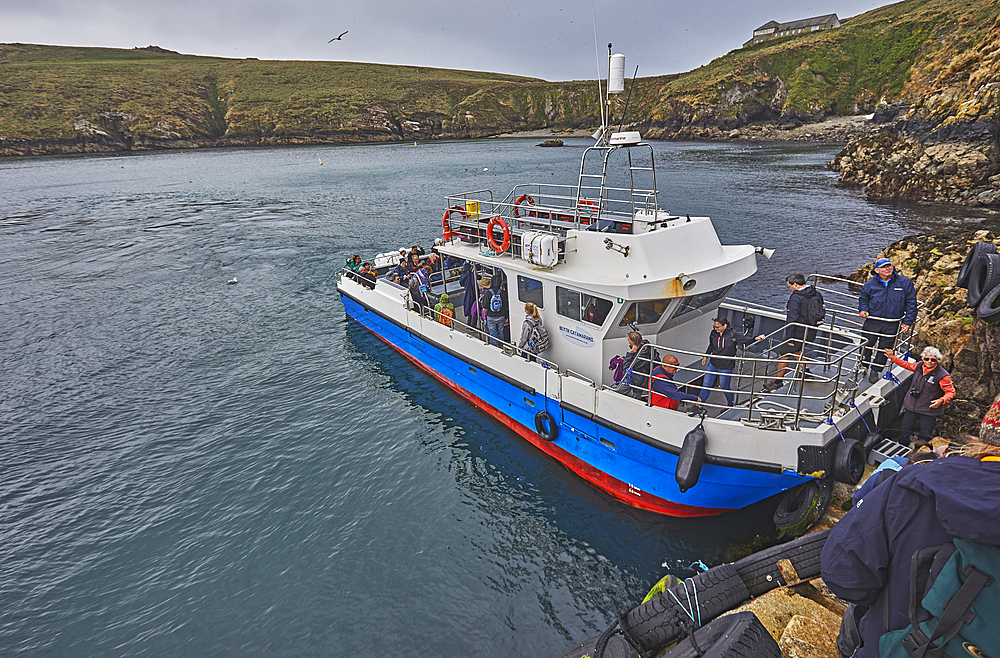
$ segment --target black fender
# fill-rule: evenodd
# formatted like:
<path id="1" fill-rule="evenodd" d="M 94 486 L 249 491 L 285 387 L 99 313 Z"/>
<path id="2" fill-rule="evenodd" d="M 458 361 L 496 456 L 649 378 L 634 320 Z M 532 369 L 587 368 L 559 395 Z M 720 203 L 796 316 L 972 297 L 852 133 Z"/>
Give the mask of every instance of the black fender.
<path id="1" fill-rule="evenodd" d="M 833 477 L 838 481 L 852 486 L 859 483 L 864 474 L 866 462 L 866 454 L 863 445 L 855 439 L 845 439 L 835 443 L 832 469 Z"/>
<path id="2" fill-rule="evenodd" d="M 702 424 L 687 433 L 680 452 L 675 472 L 675 478 L 682 494 L 698 482 L 705 455 L 707 443 L 707 437 Z"/>
<path id="3" fill-rule="evenodd" d="M 989 253 L 997 253 L 997 248 L 994 243 L 984 242 L 978 242 L 973 245 L 962 264 L 957 277 L 956 287 L 968 288 L 970 278 L 974 263 L 982 256 Z"/>
<path id="4" fill-rule="evenodd" d="M 550 413 L 543 409 L 536 413 L 535 418 L 535 428 L 537 433 L 546 441 L 554 441 L 558 435 L 558 426 Z"/>
<path id="5" fill-rule="evenodd" d="M 826 510 L 832 497 L 833 485 L 832 477 L 812 480 L 787 491 L 783 496 L 774 514 L 773 520 L 779 532 L 779 536 L 794 538 L 800 536 L 817 520 L 821 517 Z"/>
<path id="6" fill-rule="evenodd" d="M 979 257 L 973 262 L 968 282 L 967 300 L 968 306 L 975 309 L 980 305 L 987 293 L 1000 284 L 1000 253 L 988 253 Z"/>

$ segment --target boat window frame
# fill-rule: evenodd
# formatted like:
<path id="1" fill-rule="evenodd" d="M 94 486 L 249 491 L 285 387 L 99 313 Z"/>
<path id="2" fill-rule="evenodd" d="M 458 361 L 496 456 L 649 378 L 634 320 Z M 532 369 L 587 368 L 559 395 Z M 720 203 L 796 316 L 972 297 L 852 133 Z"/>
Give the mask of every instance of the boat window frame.
<path id="1" fill-rule="evenodd" d="M 680 320 L 689 315 L 698 312 L 707 307 L 720 304 L 726 298 L 736 284 L 730 284 L 720 288 L 693 295 L 680 298 L 681 303 L 676 306 L 667 319 L 667 324 L 674 326 L 681 323 Z"/>
<path id="2" fill-rule="evenodd" d="M 540 309 L 544 309 L 544 282 L 521 274 L 517 274 L 517 287 L 518 299 L 522 302 L 530 302 Z M 526 290 L 522 284 L 522 280 L 534 282 L 538 284 L 538 289 Z"/>
<path id="3" fill-rule="evenodd" d="M 615 302 L 612 300 L 571 288 L 569 288 L 556 284 L 556 314 L 580 322 L 584 322 L 592 326 L 603 327 L 615 307 Z M 608 304 L 607 309 L 603 312 L 603 316 L 599 324 L 585 318 L 584 309 L 588 307 L 591 302 L 596 300 L 597 303 L 604 302 Z M 572 315 L 564 311 L 562 302 L 565 293 L 571 293 L 577 296 L 576 302 L 574 306 L 576 310 L 576 314 Z M 595 309 L 599 310 L 599 305 L 595 305 Z M 583 300 L 586 298 L 586 306 Z"/>
<path id="4" fill-rule="evenodd" d="M 643 326 L 647 327 L 657 325 L 663 320 L 667 313 L 671 309 L 671 305 L 677 298 L 657 298 L 659 299 L 639 300 L 632 300 L 623 305 L 625 310 L 623 315 L 617 326 L 621 328 L 628 328 L 634 326 L 638 327 Z M 663 303 L 664 307 L 655 320 L 648 322 L 638 322 L 638 304 L 654 304 L 658 303 Z M 636 316 L 632 321 L 627 321 L 627 316 L 634 305 L 637 309 Z"/>

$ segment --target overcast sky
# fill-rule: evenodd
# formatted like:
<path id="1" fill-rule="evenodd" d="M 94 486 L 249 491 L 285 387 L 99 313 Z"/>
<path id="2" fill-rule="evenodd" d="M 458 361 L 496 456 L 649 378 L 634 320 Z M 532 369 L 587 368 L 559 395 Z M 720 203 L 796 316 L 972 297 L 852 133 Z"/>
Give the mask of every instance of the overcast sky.
<path id="1" fill-rule="evenodd" d="M 0 42 L 129 48 L 153 45 L 188 54 L 241 58 L 348 61 L 427 66 L 506 73 L 559 81 L 595 78 L 599 56 L 603 72 L 609 42 L 626 57 L 626 74 L 630 78 L 638 64 L 640 77 L 690 71 L 742 45 L 755 28 L 771 20 L 783 22 L 835 13 L 843 19 L 892 3 L 879 0 L 797 0 L 745 2 L 734 0 L 641 0 L 612 3 L 605 0 L 524 0 L 403 2 L 396 0 L 35 0 L 0 0 Z M 347 29 L 342 40 L 326 43 Z"/>

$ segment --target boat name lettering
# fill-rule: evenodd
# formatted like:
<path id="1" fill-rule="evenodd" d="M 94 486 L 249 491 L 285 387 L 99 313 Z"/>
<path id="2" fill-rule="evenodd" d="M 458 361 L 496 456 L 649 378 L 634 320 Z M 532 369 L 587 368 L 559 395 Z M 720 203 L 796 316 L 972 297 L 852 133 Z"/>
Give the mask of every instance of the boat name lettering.
<path id="1" fill-rule="evenodd" d="M 560 325 L 559 329 L 562 336 L 575 345 L 588 348 L 594 346 L 595 342 L 595 338 L 585 331 Z"/>

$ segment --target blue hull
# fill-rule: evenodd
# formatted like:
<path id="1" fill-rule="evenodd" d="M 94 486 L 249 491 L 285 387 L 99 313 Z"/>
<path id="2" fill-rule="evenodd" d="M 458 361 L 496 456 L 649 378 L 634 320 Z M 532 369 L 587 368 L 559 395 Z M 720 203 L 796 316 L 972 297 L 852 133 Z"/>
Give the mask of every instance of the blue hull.
<path id="1" fill-rule="evenodd" d="M 792 472 L 783 472 L 765 465 L 727 466 L 706 460 L 697 484 L 682 494 L 674 478 L 679 456 L 645 441 L 623 427 L 619 432 L 607 423 L 592 419 L 491 369 L 461 358 L 450 350 L 421 338 L 340 291 L 347 314 L 447 387 L 483 410 L 595 486 L 636 507 L 673 516 L 707 516 L 745 507 L 811 479 Z M 536 430 L 535 416 L 542 410 L 548 411 L 557 426 L 554 440 L 546 441 Z"/>

